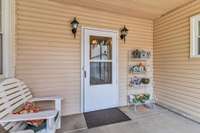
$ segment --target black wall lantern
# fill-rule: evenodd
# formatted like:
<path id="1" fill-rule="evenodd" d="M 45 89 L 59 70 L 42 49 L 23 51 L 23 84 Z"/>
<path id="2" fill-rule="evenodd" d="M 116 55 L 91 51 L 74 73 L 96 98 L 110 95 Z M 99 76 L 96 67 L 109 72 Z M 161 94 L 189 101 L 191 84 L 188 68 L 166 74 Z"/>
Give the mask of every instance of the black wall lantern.
<path id="1" fill-rule="evenodd" d="M 121 34 L 120 37 L 123 41 L 124 39 L 124 44 L 126 40 L 126 36 L 128 35 L 128 30 L 125 25 L 124 26 L 121 30 Z"/>
<path id="2" fill-rule="evenodd" d="M 76 38 L 76 34 L 78 27 L 79 23 L 76 18 L 75 16 L 72 22 L 71 21 L 72 33 L 74 34 L 74 38 Z"/>

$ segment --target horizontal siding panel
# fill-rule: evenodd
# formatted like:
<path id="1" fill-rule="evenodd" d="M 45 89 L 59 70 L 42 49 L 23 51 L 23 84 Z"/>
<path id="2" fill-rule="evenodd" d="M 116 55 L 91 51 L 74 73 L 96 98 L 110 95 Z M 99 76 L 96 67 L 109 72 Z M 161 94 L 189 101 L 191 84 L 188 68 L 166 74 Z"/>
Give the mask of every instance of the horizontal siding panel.
<path id="1" fill-rule="evenodd" d="M 199 90 L 200 88 L 199 86 L 194 86 L 190 87 L 192 86 L 189 84 L 185 84 L 181 82 L 171 81 L 167 81 L 163 80 L 165 81 L 157 81 L 159 82 L 155 83 L 155 87 L 158 83 L 158 86 L 160 84 L 164 84 L 162 85 L 168 84 L 172 86 L 170 87 L 176 88 L 178 86 L 184 88 L 189 88 L 187 89 L 193 88 L 190 90 L 193 91 L 196 89 Z M 195 92 L 197 91 L 193 92 L 193 93 L 197 93 Z M 176 87 L 173 87 L 174 86 Z"/>
<path id="2" fill-rule="evenodd" d="M 98 21 L 103 22 L 108 21 L 108 23 L 113 24 L 113 22 L 115 23 L 116 21 L 121 22 L 123 22 L 123 19 L 118 19 L 117 17 L 113 17 L 113 15 L 116 16 L 118 16 L 118 14 L 109 14 L 105 12 L 101 11 L 102 17 L 103 19 L 96 19 L 99 17 L 95 14 L 97 14 L 100 12 L 92 10 L 93 14 L 90 13 L 92 12 L 82 12 L 83 10 L 83 8 L 66 5 L 58 4 L 55 2 L 56 5 L 53 7 L 46 3 L 41 5 L 41 1 L 36 0 L 35 3 L 30 3 L 28 0 L 28 2 L 25 0 L 20 1 L 22 2 L 18 2 L 19 7 L 20 5 L 19 12 L 22 11 L 23 11 L 20 15 L 25 16 L 34 15 L 35 18 L 39 17 L 43 15 L 44 15 L 45 19 L 53 19 L 56 17 L 60 17 L 57 19 L 66 19 L 62 16 L 71 16 L 71 14 L 75 14 L 78 15 L 80 11 L 83 16 L 81 16 L 86 18 L 86 22 L 88 19 L 88 22 L 94 21 L 96 22 Z M 145 25 L 146 20 L 142 19 L 132 18 L 134 17 L 127 17 L 123 17 L 134 21 L 127 21 L 127 24 L 132 24 L 133 22 L 133 27 L 135 24 L 139 26 L 144 26 L 148 28 L 151 28 L 148 26 L 153 26 L 149 23 Z M 60 8 L 53 8 L 59 6 L 62 5 Z M 68 10 L 64 9 L 63 8 L 63 7 L 68 8 Z M 49 16 L 53 16 L 51 18 L 47 17 Z M 92 16 L 94 16 L 93 18 L 89 18 Z M 75 10 L 76 12 L 73 11 Z M 65 20 L 60 20 L 63 21 Z M 39 2 L 40 4 L 38 4 Z"/>
<path id="3" fill-rule="evenodd" d="M 191 74 L 193 75 L 188 74 L 188 75 L 181 73 L 174 72 L 168 71 L 160 71 L 159 74 L 156 74 L 157 78 L 159 78 L 164 75 L 168 76 L 169 77 L 174 77 L 188 79 L 200 80 L 200 74 L 195 74 L 197 75 Z"/>
<path id="4" fill-rule="evenodd" d="M 199 13 L 199 9 L 200 5 L 199 6 L 199 1 L 195 1 L 197 2 L 194 2 L 183 7 L 178 9 L 178 10 L 175 11 L 170 13 L 170 14 L 165 15 L 167 16 L 162 17 L 155 21 L 159 21 L 159 23 L 155 23 L 155 26 L 159 27 L 159 26 L 161 27 L 166 26 L 170 23 L 180 23 L 176 21 L 178 19 L 179 20 L 183 18 L 186 18 L 186 20 L 188 16 L 191 16 L 197 13 Z"/>
<path id="5" fill-rule="evenodd" d="M 115 30 L 119 31 L 124 24 L 128 27 L 129 33 L 125 44 L 119 39 L 119 71 L 120 105 L 127 105 L 127 76 L 128 50 L 136 48 L 148 48 L 153 49 L 153 21 L 115 14 L 102 11 L 92 10 L 84 8 L 55 2 L 47 0 L 16 0 L 16 42 L 17 46 L 16 57 L 16 76 L 26 82 L 35 96 L 61 95 L 64 99 L 62 105 L 63 115 L 67 115 L 71 114 L 80 113 L 80 94 L 80 78 L 81 70 L 80 72 L 81 58 L 81 36 L 80 27 L 78 30 L 77 37 L 75 40 L 71 31 L 70 23 L 74 16 L 77 16 L 81 26 L 94 27 Z"/>
<path id="6" fill-rule="evenodd" d="M 76 10 L 78 13 L 77 9 L 72 9 L 71 8 L 72 12 L 69 12 L 70 9 L 68 7 L 68 11 L 66 12 L 60 12 L 55 10 L 50 9 L 49 11 L 47 8 L 44 7 L 47 5 L 42 5 L 42 7 L 40 8 L 35 8 L 34 10 L 30 10 L 33 9 L 30 7 L 24 8 L 24 6 L 20 6 L 19 10 L 18 8 L 19 17 L 32 17 L 36 19 L 38 19 L 38 18 L 43 20 L 44 18 L 46 21 L 50 21 L 47 24 L 52 22 L 60 22 L 60 23 L 62 26 L 61 22 L 68 21 L 66 20 L 70 21 L 71 18 L 66 19 L 66 17 L 70 17 L 68 16 L 75 13 L 74 12 L 73 10 Z M 95 14 L 88 13 L 86 12 L 82 12 L 80 17 L 84 19 L 85 22 L 90 23 L 91 21 L 95 23 L 99 23 L 99 24 L 107 22 L 105 23 L 107 23 L 111 26 L 119 22 L 123 23 L 124 22 L 123 19 L 120 20 L 116 18 L 118 17 L 112 18 L 106 15 L 105 16 L 101 16 L 105 19 L 101 19 Z M 147 25 L 145 20 L 144 22 L 142 19 L 137 20 L 133 18 L 130 19 L 134 21 L 127 21 L 126 25 L 133 24 L 133 28 L 134 26 L 137 28 L 135 29 L 139 29 L 139 27 L 145 27 L 148 29 L 150 29 L 152 25 L 148 24 Z M 42 9 L 42 10 L 39 9 L 43 8 Z M 139 25 L 137 26 L 134 25 Z M 68 6 L 70 7 L 72 6 Z M 82 9 L 81 7 L 80 9 Z M 52 12 L 50 11 L 52 10 Z M 58 14 L 55 14 L 56 13 Z"/>
<path id="7" fill-rule="evenodd" d="M 168 101 L 170 105 L 170 103 L 174 106 L 178 106 L 177 109 L 180 107 L 182 108 L 182 111 L 184 109 L 188 111 L 190 110 L 191 112 L 189 113 L 193 113 L 192 112 L 196 114 L 198 114 L 200 113 L 200 109 L 192 104 L 192 106 L 188 106 L 189 102 L 188 104 L 189 101 L 183 100 L 185 101 L 182 101 L 174 96 L 166 95 L 162 93 L 158 92 L 157 94 L 159 95 L 158 99 L 162 99 L 167 101 L 168 104 Z M 196 116 L 198 117 L 200 115 Z"/>
<path id="8" fill-rule="evenodd" d="M 192 116 L 198 120 L 200 117 L 199 112 L 200 114 L 200 71 L 199 67 L 200 63 L 200 59 L 190 59 L 190 18 L 191 16 L 200 12 L 200 1 L 196 1 L 192 3 L 176 10 L 162 17 L 155 20 L 154 23 L 154 75 L 156 95 L 158 98 L 158 102 L 162 103 L 186 113 L 187 115 Z"/>
<path id="9" fill-rule="evenodd" d="M 191 89 L 193 92 L 190 92 L 190 90 L 188 87 L 182 86 L 178 86 L 178 83 L 177 85 L 176 83 L 176 87 L 173 87 L 175 84 L 168 84 L 168 82 L 158 82 L 160 83 L 156 83 L 157 88 L 158 86 L 158 90 L 160 90 L 162 88 L 164 90 L 168 90 L 169 89 L 172 93 L 174 91 L 179 93 L 182 94 L 189 96 L 194 96 L 192 97 L 198 98 L 200 93 L 199 89 L 194 89 L 196 88 Z M 196 93 L 193 93 L 194 91 Z M 164 88 L 161 87 L 166 87 Z"/>
<path id="10" fill-rule="evenodd" d="M 158 91 L 158 93 L 163 93 L 161 94 L 166 95 L 174 98 L 175 99 L 177 100 L 175 101 L 179 101 L 179 99 L 184 99 L 184 103 L 186 104 L 190 104 L 191 101 L 191 106 L 195 108 L 199 108 L 200 104 L 200 102 L 199 98 L 198 98 L 191 96 L 180 93 L 176 94 L 178 93 L 173 93 L 178 91 L 176 91 L 172 92 L 167 89 L 160 88 Z"/>
<path id="11" fill-rule="evenodd" d="M 190 115 L 192 114 L 196 117 L 200 117 L 199 113 L 192 109 L 188 108 L 188 106 L 186 106 L 180 103 L 175 101 L 173 102 L 164 96 L 162 94 L 161 97 L 159 99 L 161 100 L 158 102 L 164 105 L 166 105 L 170 107 L 174 108 L 175 105 L 177 107 L 175 109 L 182 111 L 187 114 Z"/>

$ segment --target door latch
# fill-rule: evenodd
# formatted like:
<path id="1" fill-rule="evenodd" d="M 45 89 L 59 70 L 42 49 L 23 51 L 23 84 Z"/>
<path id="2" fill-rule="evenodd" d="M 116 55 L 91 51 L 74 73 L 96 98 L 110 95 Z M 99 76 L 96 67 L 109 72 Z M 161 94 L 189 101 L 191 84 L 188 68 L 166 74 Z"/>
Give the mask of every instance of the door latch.
<path id="1" fill-rule="evenodd" d="M 84 71 L 84 76 L 86 79 L 87 74 L 85 70 Z"/>

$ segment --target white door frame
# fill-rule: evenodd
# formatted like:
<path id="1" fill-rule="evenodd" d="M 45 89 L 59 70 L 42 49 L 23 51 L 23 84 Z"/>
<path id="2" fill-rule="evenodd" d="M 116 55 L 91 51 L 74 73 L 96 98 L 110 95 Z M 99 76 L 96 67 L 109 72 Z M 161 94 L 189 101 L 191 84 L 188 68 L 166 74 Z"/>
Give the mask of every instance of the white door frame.
<path id="1" fill-rule="evenodd" d="M 84 111 L 85 96 L 84 98 L 85 94 L 84 87 L 85 86 L 84 81 L 85 80 L 84 73 L 85 69 L 84 66 L 85 48 L 85 43 L 84 45 L 85 39 L 84 41 L 85 37 L 84 39 L 85 32 L 84 34 L 85 30 L 85 29 L 94 30 L 106 32 L 113 32 L 117 34 L 116 47 L 116 85 L 118 93 L 118 107 L 119 105 L 119 97 L 120 99 L 119 92 L 119 87 L 118 80 L 119 82 L 118 71 L 118 58 L 119 54 L 118 56 L 119 51 L 118 53 L 119 48 L 118 41 L 119 43 L 118 36 L 119 34 L 117 30 L 111 30 L 107 29 L 95 28 L 82 26 L 81 29 L 81 113 L 85 112 Z"/>
<path id="2" fill-rule="evenodd" d="M 2 24 L 3 42 L 3 72 L 2 76 L 0 73 L 0 79 L 12 77 L 16 76 L 15 75 L 15 14 L 16 16 L 15 9 L 15 0 L 1 0 L 2 12 L 0 17 L 2 17 Z"/>

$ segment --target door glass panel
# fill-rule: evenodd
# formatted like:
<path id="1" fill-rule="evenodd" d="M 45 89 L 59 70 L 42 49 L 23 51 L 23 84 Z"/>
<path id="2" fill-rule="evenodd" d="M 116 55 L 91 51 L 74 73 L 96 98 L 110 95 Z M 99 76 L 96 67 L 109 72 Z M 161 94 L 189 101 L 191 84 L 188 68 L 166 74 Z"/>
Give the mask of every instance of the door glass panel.
<path id="1" fill-rule="evenodd" d="M 110 62 L 91 62 L 90 65 L 90 84 L 93 85 L 109 84 L 113 83 L 112 82 L 112 63 Z"/>
<path id="2" fill-rule="evenodd" d="M 3 46 L 2 42 L 3 44 L 2 39 L 2 35 L 3 37 L 2 30 L 2 6 L 1 8 L 2 4 L 1 5 L 2 1 L 3 0 L 0 0 L 0 70 L 0 74 L 3 74 Z"/>
<path id="3" fill-rule="evenodd" d="M 3 74 L 3 51 L 2 38 L 2 33 L 0 33 L 0 74 Z"/>
<path id="4" fill-rule="evenodd" d="M 200 55 L 200 36 L 198 39 L 198 55 Z"/>
<path id="5" fill-rule="evenodd" d="M 198 23 L 198 34 L 200 37 L 200 20 Z"/>
<path id="6" fill-rule="evenodd" d="M 92 36 L 90 36 L 90 60 L 111 60 L 112 58 L 112 38 L 108 37 Z"/>
<path id="7" fill-rule="evenodd" d="M 0 0 L 0 32 L 2 32 L 2 0 Z"/>
<path id="8" fill-rule="evenodd" d="M 94 36 L 90 36 L 90 84 L 93 85 L 99 85 L 108 84 L 112 84 L 112 38 L 110 37 Z"/>

